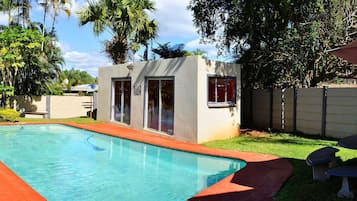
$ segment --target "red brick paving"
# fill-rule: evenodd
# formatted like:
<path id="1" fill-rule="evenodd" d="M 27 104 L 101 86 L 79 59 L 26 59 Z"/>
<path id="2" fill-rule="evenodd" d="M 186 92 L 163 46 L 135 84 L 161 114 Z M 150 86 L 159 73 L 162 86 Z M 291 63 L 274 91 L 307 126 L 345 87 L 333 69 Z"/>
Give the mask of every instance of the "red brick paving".
<path id="1" fill-rule="evenodd" d="M 193 197 L 188 199 L 190 201 L 223 201 L 227 200 L 234 201 L 271 201 L 275 195 L 292 173 L 293 169 L 287 159 L 283 159 L 273 155 L 215 149 L 209 148 L 199 145 L 175 140 L 169 137 L 158 135 L 136 130 L 110 123 L 90 124 L 63 123 L 63 124 L 75 127 L 94 131 L 105 134 L 165 147 L 179 150 L 210 155 L 234 158 L 243 160 L 247 162 L 246 167 L 204 190 Z M 12 172 L 5 165 L 0 163 L 0 201 L 40 201 L 46 200 Z"/>
<path id="2" fill-rule="evenodd" d="M 35 191 L 26 183 L 14 173 L 0 161 L 0 200 L 3 201 L 44 201 L 47 200 Z"/>

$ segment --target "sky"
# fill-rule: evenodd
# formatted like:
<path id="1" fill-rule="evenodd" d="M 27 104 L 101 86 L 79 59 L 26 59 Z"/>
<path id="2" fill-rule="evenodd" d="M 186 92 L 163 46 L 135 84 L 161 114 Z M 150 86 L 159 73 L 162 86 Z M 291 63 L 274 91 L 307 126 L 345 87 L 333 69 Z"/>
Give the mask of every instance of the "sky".
<path id="1" fill-rule="evenodd" d="M 72 14 L 69 18 L 62 12 L 59 17 L 56 24 L 56 28 L 58 40 L 58 44 L 61 48 L 65 63 L 64 69 L 69 69 L 73 68 L 85 71 L 95 77 L 97 76 L 98 68 L 102 66 L 107 66 L 112 64 L 111 60 L 103 53 L 103 42 L 113 37 L 108 33 L 97 36 L 93 33 L 91 23 L 80 27 L 78 21 L 76 14 L 78 10 L 87 4 L 87 0 L 72 0 L 71 12 Z M 170 45 L 181 43 L 185 43 L 185 50 L 189 50 L 193 51 L 199 49 L 204 50 L 209 58 L 215 58 L 217 52 L 214 45 L 200 44 L 200 38 L 196 31 L 192 21 L 192 13 L 186 8 L 190 0 L 152 0 L 155 4 L 156 11 L 149 13 L 150 17 L 158 22 L 159 28 L 158 36 L 153 43 L 154 47 L 158 43 L 162 44 L 170 42 Z M 40 6 L 33 5 L 31 13 L 31 20 L 42 22 L 43 10 Z M 0 13 L 0 24 L 7 24 L 6 14 Z M 48 16 L 46 25 L 50 28 L 50 16 Z"/>

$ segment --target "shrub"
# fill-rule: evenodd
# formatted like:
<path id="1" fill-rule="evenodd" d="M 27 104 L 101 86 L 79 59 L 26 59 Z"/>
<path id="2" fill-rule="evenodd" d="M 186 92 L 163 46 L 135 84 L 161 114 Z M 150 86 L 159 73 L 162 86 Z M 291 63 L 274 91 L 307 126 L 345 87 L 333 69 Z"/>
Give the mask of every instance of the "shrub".
<path id="1" fill-rule="evenodd" d="M 17 121 L 18 118 L 20 113 L 12 109 L 7 108 L 5 109 L 0 109 L 0 121 L 9 121 L 13 122 Z"/>

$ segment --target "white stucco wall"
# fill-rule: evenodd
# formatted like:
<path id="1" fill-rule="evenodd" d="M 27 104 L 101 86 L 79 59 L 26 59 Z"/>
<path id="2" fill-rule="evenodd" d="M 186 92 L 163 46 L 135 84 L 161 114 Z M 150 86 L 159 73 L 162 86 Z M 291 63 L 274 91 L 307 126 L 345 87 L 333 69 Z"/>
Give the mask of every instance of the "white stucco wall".
<path id="1" fill-rule="evenodd" d="M 233 137 L 239 135 L 240 117 L 240 99 L 241 74 L 241 70 L 239 64 L 233 64 L 209 61 L 203 59 L 199 59 L 198 68 L 198 74 L 197 81 L 198 85 L 197 116 L 198 128 L 197 135 L 198 137 L 197 142 L 200 143 L 213 140 L 219 139 L 223 139 Z M 235 107 L 212 108 L 208 107 L 208 75 L 231 76 L 236 76 L 236 93 L 237 91 L 236 98 L 237 103 Z"/>
<path id="2" fill-rule="evenodd" d="M 127 67 L 128 64 L 124 64 L 99 68 L 98 112 L 97 116 L 99 120 L 111 121 L 111 109 L 112 99 L 111 95 L 112 89 L 112 80 L 118 78 L 127 78 L 131 77 L 132 88 L 131 101 L 131 124 L 127 126 L 137 129 L 142 130 L 144 125 L 145 77 L 174 77 L 175 102 L 174 113 L 174 133 L 173 137 L 176 139 L 198 143 L 215 139 L 225 138 L 237 135 L 240 131 L 237 127 L 240 123 L 240 95 L 237 95 L 237 107 L 233 108 L 208 108 L 207 103 L 207 78 L 208 74 L 230 75 L 231 76 L 237 75 L 237 85 L 240 90 L 240 69 L 237 65 L 217 63 L 210 62 L 197 56 L 187 57 L 147 62 L 134 63 L 134 69 L 130 72 Z"/>
<path id="3" fill-rule="evenodd" d="M 24 112 L 48 112 L 46 118 L 56 119 L 63 118 L 72 118 L 77 117 L 86 116 L 88 111 L 90 111 L 90 106 L 94 99 L 92 96 L 38 96 L 30 98 L 25 96 L 16 96 L 16 106 L 19 111 Z M 38 118 L 42 118 L 42 115 L 27 115 L 27 117 Z"/>
<path id="4" fill-rule="evenodd" d="M 88 111 L 90 111 L 90 107 L 93 102 L 93 97 L 91 96 L 49 96 L 49 103 L 48 103 L 50 107 L 48 116 L 52 119 L 68 118 L 72 118 L 77 117 L 86 116 Z"/>
<path id="5" fill-rule="evenodd" d="M 145 79 L 147 77 L 174 77 L 175 102 L 174 115 L 174 137 L 181 140 L 196 142 L 196 134 L 197 130 L 196 115 L 195 111 L 197 111 L 196 106 L 197 99 L 195 94 L 197 90 L 196 83 L 197 67 L 197 57 L 183 57 L 185 58 L 166 59 L 168 60 L 135 63 L 132 72 L 129 71 L 126 64 L 104 67 L 99 69 L 99 80 L 98 103 L 98 119 L 107 121 L 111 120 L 111 100 L 112 80 L 116 78 L 127 78 L 131 77 L 132 86 L 131 103 L 131 124 L 128 126 L 137 129 L 143 129 L 144 121 Z M 142 93 L 134 93 L 139 91 Z"/>

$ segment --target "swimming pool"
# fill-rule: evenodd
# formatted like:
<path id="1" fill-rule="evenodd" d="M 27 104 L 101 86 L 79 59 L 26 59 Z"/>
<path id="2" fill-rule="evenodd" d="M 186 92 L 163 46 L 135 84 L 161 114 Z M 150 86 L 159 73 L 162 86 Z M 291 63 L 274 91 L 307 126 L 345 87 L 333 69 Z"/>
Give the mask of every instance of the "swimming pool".
<path id="1" fill-rule="evenodd" d="M 0 126 L 0 159 L 17 174 L 41 194 L 50 201 L 55 200 L 145 200 L 149 201 L 166 200 L 185 200 L 218 181 L 245 166 L 243 161 L 232 159 L 214 157 L 177 151 L 109 136 L 61 125 L 28 125 L 24 126 Z"/>

